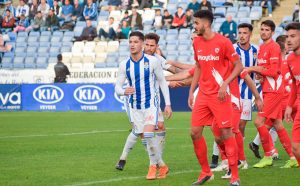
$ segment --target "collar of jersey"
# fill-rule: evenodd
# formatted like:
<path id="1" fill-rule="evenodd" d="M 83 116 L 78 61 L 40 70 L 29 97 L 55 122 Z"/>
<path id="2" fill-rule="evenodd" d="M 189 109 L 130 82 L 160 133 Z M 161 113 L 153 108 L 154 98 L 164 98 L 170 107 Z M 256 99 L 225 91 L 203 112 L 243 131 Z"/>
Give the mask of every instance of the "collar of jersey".
<path id="1" fill-rule="evenodd" d="M 244 51 L 248 51 L 252 48 L 252 44 L 250 44 L 250 47 L 246 50 L 241 47 L 239 43 L 237 43 L 238 47 L 242 50 Z"/>
<path id="2" fill-rule="evenodd" d="M 144 57 L 144 53 L 143 51 L 142 56 L 138 61 L 134 61 L 131 57 L 130 55 L 130 59 L 132 62 L 139 63 Z"/>

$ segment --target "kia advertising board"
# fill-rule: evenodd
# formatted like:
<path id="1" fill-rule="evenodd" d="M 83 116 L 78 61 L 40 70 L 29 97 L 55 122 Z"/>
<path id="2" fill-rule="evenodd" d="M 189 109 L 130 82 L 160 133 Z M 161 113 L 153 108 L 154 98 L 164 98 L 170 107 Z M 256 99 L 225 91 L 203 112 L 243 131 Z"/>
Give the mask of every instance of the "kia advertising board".
<path id="1" fill-rule="evenodd" d="M 1 84 L 0 87 L 0 110 L 5 111 L 10 111 L 21 110 L 21 86 L 12 84 L 10 85 L 5 85 Z"/>
<path id="2" fill-rule="evenodd" d="M 26 85 L 22 85 L 22 97 L 24 102 L 23 103 L 23 110 L 34 111 L 40 110 L 41 111 L 64 111 L 69 109 L 68 106 L 65 94 L 67 87 L 59 84 L 52 84 L 42 85 L 32 84 L 28 85 L 24 84 Z"/>

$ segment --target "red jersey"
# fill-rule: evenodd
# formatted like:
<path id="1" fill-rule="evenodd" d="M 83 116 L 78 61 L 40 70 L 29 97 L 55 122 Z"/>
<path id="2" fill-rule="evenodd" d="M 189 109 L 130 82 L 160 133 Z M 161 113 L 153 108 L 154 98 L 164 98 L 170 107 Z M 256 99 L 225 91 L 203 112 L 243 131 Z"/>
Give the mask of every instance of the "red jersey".
<path id="1" fill-rule="evenodd" d="M 232 72 L 232 68 L 230 64 L 240 59 L 234 48 L 230 40 L 219 34 L 215 32 L 215 36 L 211 40 L 206 40 L 202 37 L 198 37 L 194 38 L 193 46 L 194 48 L 194 56 L 195 60 L 199 65 L 201 69 L 201 74 L 199 79 L 199 83 L 200 91 L 206 94 L 214 94 L 218 92 L 224 80 L 226 80 L 231 73 Z"/>
<path id="2" fill-rule="evenodd" d="M 284 97 L 283 99 L 286 104 L 287 104 L 290 94 L 292 81 L 288 66 L 287 59 L 282 59 L 281 69 L 281 73 L 283 77 L 284 91 Z"/>
<path id="3" fill-rule="evenodd" d="M 300 59 L 300 55 L 297 56 L 293 53 L 292 53 L 288 56 L 287 60 L 288 66 L 290 72 L 291 78 L 294 82 L 295 80 L 296 86 L 296 90 L 294 90 L 298 93 L 296 94 L 300 94 L 300 65 L 299 63 Z"/>
<path id="4" fill-rule="evenodd" d="M 258 66 L 262 66 L 266 69 L 261 72 L 261 75 L 263 76 L 262 91 L 265 92 L 270 92 L 283 93 L 283 89 L 282 76 L 280 71 L 281 61 L 281 52 L 280 47 L 277 43 L 272 40 L 270 42 L 266 44 L 262 44 L 260 47 L 258 55 Z"/>

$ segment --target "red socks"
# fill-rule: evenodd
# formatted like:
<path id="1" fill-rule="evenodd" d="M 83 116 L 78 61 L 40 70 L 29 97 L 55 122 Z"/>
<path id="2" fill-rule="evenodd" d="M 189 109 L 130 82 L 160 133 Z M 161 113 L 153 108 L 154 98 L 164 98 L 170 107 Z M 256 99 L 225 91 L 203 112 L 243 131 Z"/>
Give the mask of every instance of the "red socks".
<path id="1" fill-rule="evenodd" d="M 300 157 L 296 157 L 296 158 L 298 162 L 299 168 L 300 166 Z"/>
<path id="2" fill-rule="evenodd" d="M 283 129 L 277 131 L 278 136 L 282 145 L 290 157 L 294 157 L 293 153 L 292 152 L 292 148 L 291 141 L 287 132 L 285 128 L 281 128 Z"/>
<path id="3" fill-rule="evenodd" d="M 261 140 L 262 145 L 264 150 L 264 155 L 267 156 L 271 156 L 271 153 L 270 155 L 272 148 L 271 150 L 270 143 L 269 139 L 271 138 L 268 130 L 266 126 L 264 125 L 257 128 L 257 129 L 259 133 Z"/>
<path id="4" fill-rule="evenodd" d="M 220 143 L 222 144 L 217 144 L 217 146 L 218 146 L 221 157 L 222 161 L 223 160 L 227 159 L 225 149 L 225 147 L 224 143 Z"/>
<path id="5" fill-rule="evenodd" d="M 229 168 L 231 169 L 232 176 L 231 180 L 235 180 L 234 181 L 239 179 L 238 172 L 238 168 L 237 164 L 238 158 L 237 159 L 238 154 L 237 149 L 237 145 L 236 140 L 234 136 L 233 136 L 225 140 L 224 141 L 225 148 L 226 154 L 226 155 L 228 159 Z"/>
<path id="6" fill-rule="evenodd" d="M 238 160 L 242 160 L 242 161 L 246 160 L 244 150 L 244 142 L 243 137 L 241 133 L 242 132 L 237 132 L 239 133 L 235 134 L 235 137 L 238 149 Z"/>
<path id="7" fill-rule="evenodd" d="M 193 140 L 195 154 L 196 154 L 198 161 L 202 168 L 202 172 L 207 174 L 211 174 L 211 171 L 208 163 L 207 152 L 207 147 L 206 142 L 204 137 L 203 136 L 199 139 L 195 140 Z"/>

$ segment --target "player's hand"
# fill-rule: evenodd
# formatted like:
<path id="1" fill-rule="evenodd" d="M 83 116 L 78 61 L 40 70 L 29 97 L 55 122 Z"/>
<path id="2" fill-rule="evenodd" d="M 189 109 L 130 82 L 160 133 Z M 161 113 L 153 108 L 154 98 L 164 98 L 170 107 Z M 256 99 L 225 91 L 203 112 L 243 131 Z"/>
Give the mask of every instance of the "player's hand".
<path id="1" fill-rule="evenodd" d="M 167 120 L 168 119 L 172 116 L 172 110 L 170 105 L 166 105 L 165 107 L 164 114 Z"/>
<path id="2" fill-rule="evenodd" d="M 286 110 L 284 116 L 285 120 L 288 122 L 293 122 L 292 115 L 291 117 L 292 113 L 292 107 L 288 106 L 287 105 Z"/>
<path id="3" fill-rule="evenodd" d="M 257 108 L 258 112 L 261 112 L 263 108 L 263 102 L 261 98 L 257 98 L 253 101 L 255 101 L 255 104 Z"/>
<path id="4" fill-rule="evenodd" d="M 189 106 L 191 110 L 193 110 L 194 104 L 194 97 L 193 93 L 190 93 L 189 95 L 188 102 L 188 106 Z"/>
<path id="5" fill-rule="evenodd" d="M 133 87 L 127 87 L 125 90 L 124 94 L 127 95 L 131 95 L 135 93 L 135 88 Z"/>
<path id="6" fill-rule="evenodd" d="M 169 83 L 169 87 L 173 88 L 180 87 L 184 85 L 184 82 L 180 81 L 170 81 Z"/>
<path id="7" fill-rule="evenodd" d="M 218 92 L 218 99 L 221 101 L 225 101 L 227 92 L 226 92 L 228 84 L 224 82 L 223 83 Z"/>

